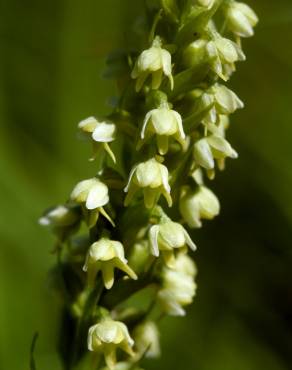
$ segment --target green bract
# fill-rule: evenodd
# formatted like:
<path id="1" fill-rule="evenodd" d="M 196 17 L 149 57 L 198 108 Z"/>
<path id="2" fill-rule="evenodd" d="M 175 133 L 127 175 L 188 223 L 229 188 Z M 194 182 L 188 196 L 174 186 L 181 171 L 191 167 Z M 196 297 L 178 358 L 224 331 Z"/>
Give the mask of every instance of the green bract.
<path id="1" fill-rule="evenodd" d="M 250 37 L 258 20 L 256 15 L 248 5 L 232 0 L 146 0 L 145 22 L 126 49 L 112 54 L 108 61 L 109 70 L 105 75 L 116 78 L 119 91 L 112 113 L 100 120 L 92 116 L 81 121 L 78 126 L 79 136 L 86 139 L 93 147 L 92 177 L 76 184 L 66 204 L 48 210 L 40 219 L 41 224 L 50 227 L 57 237 L 57 285 L 62 299 L 62 335 L 66 343 L 66 354 L 62 353 L 64 368 L 73 368 L 86 356 L 92 356 L 93 369 L 138 370 L 143 357 L 156 357 L 160 354 L 158 320 L 165 315 L 182 316 L 186 314 L 185 307 L 192 303 L 197 290 L 195 280 L 197 269 L 191 255 L 196 249 L 196 233 L 189 235 L 189 229 L 202 227 L 202 220 L 211 220 L 220 213 L 220 204 L 216 195 L 205 184 L 205 174 L 210 179 L 214 179 L 217 169 L 224 170 L 226 158 L 239 157 L 226 137 L 230 116 L 245 105 L 225 84 L 235 72 L 235 63 L 246 60 L 239 37 Z M 139 310 L 127 299 L 139 290 L 142 295 L 145 290 L 151 292 L 148 304 Z M 87 352 L 85 336 L 88 331 Z"/>

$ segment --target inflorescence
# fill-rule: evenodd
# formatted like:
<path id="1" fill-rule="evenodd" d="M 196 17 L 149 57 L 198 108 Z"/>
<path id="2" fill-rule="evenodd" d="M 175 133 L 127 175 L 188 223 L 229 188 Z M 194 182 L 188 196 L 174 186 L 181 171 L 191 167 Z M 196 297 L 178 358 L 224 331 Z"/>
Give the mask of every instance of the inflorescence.
<path id="1" fill-rule="evenodd" d="M 54 271 L 54 283 L 62 303 L 62 319 L 59 348 L 65 369 L 70 369 L 92 353 L 95 363 L 90 367 L 121 370 L 139 369 L 139 362 L 145 357 L 155 357 L 160 354 L 158 322 L 164 315 L 184 316 L 187 305 L 192 302 L 196 292 L 196 266 L 189 254 L 197 248 L 187 229 L 202 227 L 202 220 L 210 220 L 219 214 L 220 205 L 216 196 L 204 183 L 214 178 L 217 170 L 224 170 L 226 158 L 237 158 L 237 154 L 225 137 L 229 124 L 229 116 L 244 104 L 225 84 L 236 70 L 235 63 L 246 60 L 241 45 L 241 38 L 250 37 L 258 20 L 253 10 L 246 4 L 232 0 L 146 0 L 145 13 L 139 31 L 140 39 L 135 47 L 109 57 L 107 74 L 116 78 L 120 95 L 112 113 L 106 117 L 89 117 L 78 124 L 79 135 L 91 143 L 93 150 L 92 160 L 96 167 L 96 176 L 81 181 L 74 187 L 67 202 L 47 211 L 40 220 L 41 224 L 50 227 L 57 237 L 56 249 L 57 265 Z M 143 299 L 131 298 L 143 293 Z"/>

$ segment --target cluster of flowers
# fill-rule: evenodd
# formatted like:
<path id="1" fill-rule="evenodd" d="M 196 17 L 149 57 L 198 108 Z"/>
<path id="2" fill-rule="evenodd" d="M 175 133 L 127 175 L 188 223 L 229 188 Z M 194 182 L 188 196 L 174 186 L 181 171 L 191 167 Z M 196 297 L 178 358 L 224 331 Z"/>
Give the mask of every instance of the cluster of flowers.
<path id="1" fill-rule="evenodd" d="M 235 70 L 235 62 L 245 60 L 239 38 L 252 36 L 258 18 L 249 6 L 233 0 L 195 0 L 180 6 L 176 1 L 153 1 L 148 13 L 153 14 L 154 20 L 150 33 L 150 47 L 139 54 L 126 58 L 129 62 L 120 102 L 112 115 L 105 119 L 88 118 L 79 123 L 79 133 L 93 144 L 93 159 L 98 159 L 98 172 L 95 177 L 79 182 L 74 188 L 67 203 L 48 210 L 40 220 L 41 224 L 50 226 L 58 237 L 59 267 L 70 266 L 74 278 L 65 282 L 71 286 L 78 276 L 79 285 L 67 303 L 68 314 L 83 322 L 85 315 L 88 334 L 88 350 L 104 355 L 105 365 L 110 369 L 133 369 L 144 356 L 156 357 L 159 353 L 159 335 L 153 308 L 159 306 L 159 317 L 163 314 L 178 316 L 186 315 L 184 307 L 192 302 L 196 291 L 196 266 L 187 252 L 187 245 L 193 252 L 197 248 L 183 224 L 191 228 L 201 228 L 203 219 L 211 220 L 219 214 L 220 206 L 217 196 L 204 184 L 204 174 L 209 179 L 214 179 L 216 166 L 222 171 L 227 157 L 236 158 L 237 154 L 225 137 L 230 115 L 244 106 L 236 94 L 219 81 L 227 81 Z M 142 310 L 119 307 L 130 295 L 149 286 L 154 287 L 150 309 Z M 224 21 L 220 34 L 213 18 L 216 12 L 221 12 Z M 129 356 L 117 364 L 116 349 L 120 349 Z M 95 295 L 94 304 L 90 306 L 91 294 Z M 80 234 L 86 226 L 88 236 Z M 223 33 L 231 36 L 234 40 L 223 37 Z"/>

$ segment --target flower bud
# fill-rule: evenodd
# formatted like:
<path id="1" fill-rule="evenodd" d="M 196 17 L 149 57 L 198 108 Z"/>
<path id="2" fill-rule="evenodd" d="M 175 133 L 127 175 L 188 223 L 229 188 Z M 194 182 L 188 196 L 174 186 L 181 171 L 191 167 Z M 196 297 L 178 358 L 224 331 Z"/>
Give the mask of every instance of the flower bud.
<path id="1" fill-rule="evenodd" d="M 129 263 L 132 267 L 135 272 L 139 274 L 145 271 L 145 267 L 149 258 L 150 255 L 149 250 L 149 243 L 145 239 L 134 244 L 131 250 L 129 257 Z"/>
<path id="2" fill-rule="evenodd" d="M 155 323 L 151 321 L 147 321 L 135 327 L 133 332 L 133 336 L 135 343 L 135 347 L 137 354 L 139 357 L 144 355 L 148 358 L 155 358 L 159 357 L 160 353 L 159 331 Z"/>
<path id="3" fill-rule="evenodd" d="M 184 51 L 183 54 L 183 62 L 186 67 L 191 67 L 199 65 L 207 61 L 207 47 L 208 41 L 204 39 L 198 39 L 190 44 Z"/>
<path id="4" fill-rule="evenodd" d="M 151 47 L 141 53 L 136 62 L 133 70 L 131 76 L 133 79 L 137 79 L 136 86 L 136 91 L 140 91 L 144 83 L 149 75 L 152 75 L 152 89 L 157 89 L 161 86 L 162 78 L 163 74 L 168 77 L 172 88 L 173 88 L 173 82 L 171 60 L 171 54 L 166 50 L 161 47 L 162 43 L 160 37 L 157 36 L 154 40 Z"/>
<path id="5" fill-rule="evenodd" d="M 124 190 L 124 191 L 128 193 L 125 200 L 125 205 L 128 206 L 136 192 L 140 189 L 142 189 L 144 194 L 144 200 L 146 208 L 151 208 L 155 205 L 159 198 L 161 194 L 165 197 L 170 207 L 172 204 L 172 200 L 170 194 L 170 187 L 168 181 L 168 171 L 167 167 L 160 163 L 154 158 L 134 166 L 129 176 L 128 183 Z"/>
<path id="6" fill-rule="evenodd" d="M 210 220 L 219 214 L 220 209 L 220 205 L 218 199 L 213 192 L 204 186 L 200 186 L 195 192 L 191 192 L 190 188 L 186 189 L 180 200 L 179 208 L 182 215 L 184 219 L 187 223 L 189 227 L 193 228 L 197 228 L 202 226 L 201 219 L 205 219 Z"/>
<path id="7" fill-rule="evenodd" d="M 227 21 L 228 28 L 236 35 L 240 37 L 249 37 L 253 36 L 254 32 L 253 27 L 255 27 L 258 22 L 258 18 L 256 14 L 249 6 L 244 3 L 234 1 L 230 1 L 225 9 L 225 14 Z"/>
<path id="8" fill-rule="evenodd" d="M 94 155 L 93 159 L 95 158 L 100 148 L 104 148 L 105 150 L 110 156 L 115 164 L 116 160 L 114 154 L 110 148 L 109 143 L 115 140 L 116 127 L 115 124 L 108 122 L 104 121 L 100 122 L 93 117 L 89 117 L 78 124 L 79 129 L 85 138 L 90 137 L 94 144 Z"/>
<path id="9" fill-rule="evenodd" d="M 159 256 L 159 251 L 161 251 L 166 264 L 171 268 L 175 265 L 175 259 L 174 250 L 177 249 L 183 250 L 187 244 L 192 250 L 196 250 L 196 245 L 194 244 L 186 230 L 178 223 L 174 222 L 170 220 L 166 220 L 157 225 L 151 226 L 149 233 L 149 239 L 151 251 L 152 254 L 157 257 Z"/>
<path id="10" fill-rule="evenodd" d="M 135 355 L 132 349 L 134 343 L 133 339 L 130 337 L 127 326 L 123 323 L 118 321 L 114 321 L 110 319 L 103 319 L 99 324 L 94 325 L 89 328 L 88 337 L 88 347 L 89 351 L 103 352 L 106 364 L 111 370 L 115 368 L 116 362 L 116 350 L 120 348 L 131 356 Z"/>
<path id="11" fill-rule="evenodd" d="M 137 276 L 133 270 L 128 266 L 128 262 L 124 255 L 124 247 L 120 242 L 107 239 L 108 238 L 103 238 L 98 241 L 92 244 L 88 252 L 83 270 L 89 273 L 88 274 L 89 282 L 94 282 L 95 277 L 98 271 L 101 271 L 105 287 L 109 289 L 113 286 L 114 280 L 114 269 L 117 268 L 123 271 L 133 279 L 136 280 Z"/>
<path id="12" fill-rule="evenodd" d="M 166 154 L 168 150 L 168 142 L 170 135 L 183 146 L 185 135 L 182 123 L 182 119 L 179 113 L 169 108 L 167 103 L 162 105 L 158 108 L 152 110 L 146 114 L 143 125 L 141 133 L 141 139 L 144 140 L 145 138 L 145 134 L 150 138 L 153 134 L 157 134 L 157 144 L 159 152 L 162 155 Z"/>

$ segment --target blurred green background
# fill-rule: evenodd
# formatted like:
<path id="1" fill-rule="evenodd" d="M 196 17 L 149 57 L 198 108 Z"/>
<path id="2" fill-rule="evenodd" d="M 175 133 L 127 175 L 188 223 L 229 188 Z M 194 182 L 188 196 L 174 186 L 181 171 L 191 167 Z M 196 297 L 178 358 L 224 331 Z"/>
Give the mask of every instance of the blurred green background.
<path id="1" fill-rule="evenodd" d="M 1 125 L 0 148 L 0 183 L 1 193 L 0 232 L 1 243 L 0 277 L 0 369 L 21 370 L 29 368 L 29 349 L 33 333 L 38 330 L 40 334 L 36 352 L 37 370 L 60 370 L 55 348 L 55 339 L 58 313 L 54 298 L 50 292 L 47 274 L 55 259 L 50 253 L 53 238 L 36 224 L 38 217 L 46 206 L 64 201 L 74 184 L 94 172 L 94 165 L 87 162 L 89 148 L 76 140 L 76 123 L 89 115 L 107 113 L 110 109 L 107 100 L 114 92 L 114 84 L 101 78 L 105 54 L 125 42 L 124 34 L 142 0 L 42 0 L 2 0 L 0 6 L 0 119 Z M 222 212 L 220 217 L 195 233 L 195 240 L 200 247 L 196 257 L 199 270 L 197 297 L 186 318 L 169 318 L 161 323 L 163 356 L 157 361 L 147 361 L 145 369 L 190 370 L 289 370 L 292 365 L 292 247 L 291 239 L 292 209 L 292 47 L 292 0 L 258 0 L 249 2 L 261 19 L 254 38 L 243 42 L 249 61 L 239 65 L 238 72 L 231 81 L 232 86 L 246 104 L 246 109 L 233 116 L 230 139 L 240 154 L 239 160 L 228 162 L 227 170 L 214 181 L 213 188 L 221 200 Z"/>

